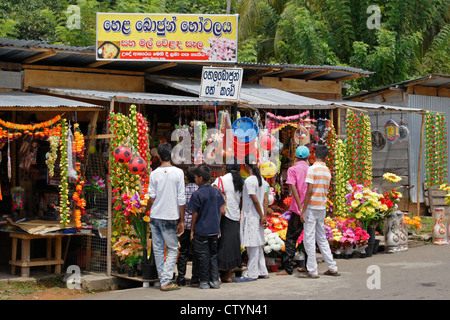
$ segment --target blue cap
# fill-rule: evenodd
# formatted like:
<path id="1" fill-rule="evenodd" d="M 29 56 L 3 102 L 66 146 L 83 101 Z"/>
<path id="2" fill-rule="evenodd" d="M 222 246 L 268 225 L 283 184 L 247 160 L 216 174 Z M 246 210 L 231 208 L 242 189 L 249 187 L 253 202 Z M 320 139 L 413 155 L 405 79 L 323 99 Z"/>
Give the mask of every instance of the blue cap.
<path id="1" fill-rule="evenodd" d="M 299 146 L 296 150 L 296 154 L 295 152 L 296 157 L 300 159 L 304 159 L 308 158 L 310 152 L 309 151 L 308 147 L 304 146 Z"/>

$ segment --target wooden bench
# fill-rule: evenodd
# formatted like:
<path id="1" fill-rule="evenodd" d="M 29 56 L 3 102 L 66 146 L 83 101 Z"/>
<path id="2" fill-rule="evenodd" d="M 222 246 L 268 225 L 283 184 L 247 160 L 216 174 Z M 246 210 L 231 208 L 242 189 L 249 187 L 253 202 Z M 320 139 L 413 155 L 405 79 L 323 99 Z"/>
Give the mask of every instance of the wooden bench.
<path id="1" fill-rule="evenodd" d="M 64 263 L 62 256 L 62 242 L 63 234 L 51 235 L 38 235 L 18 233 L 10 233 L 10 237 L 12 238 L 12 246 L 11 259 L 9 263 L 11 266 L 11 274 L 15 276 L 16 267 L 21 267 L 21 277 L 30 277 L 30 267 L 42 266 L 46 266 L 47 271 L 51 273 L 51 268 L 54 264 L 55 267 L 54 274 L 61 274 L 62 267 Z M 47 239 L 47 250 L 45 258 L 31 259 L 31 240 L 35 239 Z M 17 260 L 18 239 L 21 241 L 21 260 Z M 52 249 L 54 249 L 54 255 L 52 258 Z"/>

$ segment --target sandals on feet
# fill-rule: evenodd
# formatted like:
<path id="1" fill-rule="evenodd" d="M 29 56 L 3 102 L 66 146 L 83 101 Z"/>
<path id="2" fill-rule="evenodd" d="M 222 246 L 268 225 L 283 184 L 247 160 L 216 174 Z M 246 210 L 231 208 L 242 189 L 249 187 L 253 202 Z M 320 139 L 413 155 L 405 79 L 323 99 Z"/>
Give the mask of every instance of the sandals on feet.
<path id="1" fill-rule="evenodd" d="M 174 283 L 172 283 L 169 287 L 165 288 L 162 288 L 161 286 L 160 290 L 163 291 L 172 291 L 181 289 L 181 287 Z"/>
<path id="2" fill-rule="evenodd" d="M 305 273 L 300 275 L 299 274 L 298 278 L 315 279 L 319 278 L 319 276 L 317 275 L 313 275 L 308 272 Z"/>
<path id="3" fill-rule="evenodd" d="M 324 275 L 333 276 L 340 276 L 340 274 L 336 271 L 326 270 L 328 271 L 324 272 Z"/>

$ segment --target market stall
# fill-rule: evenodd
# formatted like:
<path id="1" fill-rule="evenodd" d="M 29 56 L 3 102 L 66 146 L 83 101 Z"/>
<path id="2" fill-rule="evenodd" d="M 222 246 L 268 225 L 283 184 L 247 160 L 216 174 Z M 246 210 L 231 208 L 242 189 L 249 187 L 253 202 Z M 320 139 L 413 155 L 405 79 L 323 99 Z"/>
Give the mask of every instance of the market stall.
<path id="1" fill-rule="evenodd" d="M 2 173 L 0 205 L 2 209 L 1 230 L 5 245 L 11 243 L 12 250 L 3 250 L 11 253 L 12 273 L 17 265 L 22 268 L 22 274 L 29 275 L 29 267 L 55 265 L 55 272 L 60 274 L 69 246 L 69 239 L 63 249 L 61 242 L 62 237 L 66 235 L 91 234 L 83 191 L 85 169 L 89 155 L 85 151 L 85 135 L 93 132 L 89 129 L 95 127 L 98 114 L 105 109 L 98 105 L 50 96 L 23 92 L 0 92 L 0 132 L 2 160 L 0 169 Z M 30 241 L 34 239 L 47 239 L 47 244 L 41 247 L 37 245 L 31 246 L 35 252 L 30 252 Z M 46 258 L 38 261 L 32 261 L 34 256 L 47 247 Z M 16 260 L 17 241 L 21 241 L 21 260 Z M 56 254 L 53 260 L 50 254 L 52 245 Z M 6 262 L 7 256 L 2 257 L 2 262 Z M 50 239 L 55 238 L 54 245 Z"/>

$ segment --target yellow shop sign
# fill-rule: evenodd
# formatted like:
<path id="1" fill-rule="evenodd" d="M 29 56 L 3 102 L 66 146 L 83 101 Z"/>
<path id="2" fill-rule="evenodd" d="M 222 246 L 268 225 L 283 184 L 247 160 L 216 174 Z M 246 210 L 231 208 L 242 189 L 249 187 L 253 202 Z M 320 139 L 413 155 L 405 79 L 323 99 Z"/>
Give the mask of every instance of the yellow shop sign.
<path id="1" fill-rule="evenodd" d="M 182 14 L 97 13 L 97 60 L 129 60 L 174 61 L 237 62 L 237 47 L 238 15 L 204 15 Z"/>

